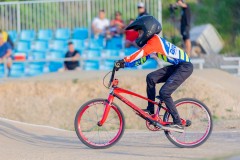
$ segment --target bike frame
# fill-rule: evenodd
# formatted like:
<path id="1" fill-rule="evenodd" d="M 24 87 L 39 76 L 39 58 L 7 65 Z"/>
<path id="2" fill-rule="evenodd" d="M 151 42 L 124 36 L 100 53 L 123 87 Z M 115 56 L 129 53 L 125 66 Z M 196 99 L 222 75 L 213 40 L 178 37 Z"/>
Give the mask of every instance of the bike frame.
<path id="1" fill-rule="evenodd" d="M 108 116 L 111 106 L 115 97 L 117 97 L 117 98 L 128 106 L 132 108 L 136 113 L 138 115 L 142 118 L 146 120 L 152 124 L 156 125 L 161 128 L 162 126 L 173 123 L 171 122 L 164 122 L 158 115 L 161 109 L 166 110 L 164 111 L 169 112 L 169 110 L 165 107 L 162 106 L 161 101 L 159 103 L 151 100 L 145 97 L 135 93 L 118 87 L 118 79 L 114 79 L 116 68 L 119 68 L 120 64 L 119 63 L 115 63 L 115 65 L 113 68 L 112 73 L 108 86 L 109 89 L 110 87 L 110 91 L 105 108 L 103 115 L 101 119 L 98 123 L 99 126 L 102 126 L 106 120 Z M 121 95 L 122 93 L 125 94 L 131 95 L 142 99 L 152 103 L 158 106 L 157 111 L 154 113 L 156 114 L 151 115 L 145 112 L 134 104 L 125 98 Z M 182 119 L 181 118 L 183 126 L 184 125 L 186 125 L 186 120 Z"/>
<path id="2" fill-rule="evenodd" d="M 168 110 L 167 108 L 162 106 L 160 107 L 159 108 L 159 103 L 151 100 L 145 97 L 130 91 L 117 87 L 118 81 L 119 80 L 115 79 L 112 84 L 108 98 L 108 101 L 105 107 L 105 109 L 102 118 L 99 122 L 99 125 L 103 125 L 107 118 L 109 111 L 111 107 L 110 107 L 115 97 L 117 97 L 117 98 L 128 106 L 132 108 L 140 117 L 151 122 L 153 121 L 157 121 L 158 122 L 162 125 L 166 125 L 172 123 L 170 122 L 164 122 L 158 115 L 160 111 L 160 108 L 168 112 Z M 125 94 L 134 96 L 142 99 L 152 103 L 158 106 L 158 108 L 155 114 L 151 115 L 145 112 L 130 101 L 122 96 L 121 94 Z"/>

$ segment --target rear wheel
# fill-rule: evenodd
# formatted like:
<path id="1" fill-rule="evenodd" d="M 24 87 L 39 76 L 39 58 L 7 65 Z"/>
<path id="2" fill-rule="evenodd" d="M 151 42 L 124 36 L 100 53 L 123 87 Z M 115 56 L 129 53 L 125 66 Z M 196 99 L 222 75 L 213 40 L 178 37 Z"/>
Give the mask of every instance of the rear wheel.
<path id="1" fill-rule="evenodd" d="M 97 149 L 101 149 L 110 147 L 116 143 L 121 137 L 123 135 L 125 123 L 124 118 L 122 112 L 118 106 L 116 104 L 112 103 L 107 119 L 103 125 L 99 127 L 98 122 L 101 120 L 107 101 L 106 99 L 94 99 L 82 105 L 76 115 L 75 120 L 75 130 L 80 140 L 86 145 L 91 148 Z"/>
<path id="2" fill-rule="evenodd" d="M 179 113 L 180 117 L 187 121 L 187 125 L 184 128 L 184 132 L 182 133 L 171 131 L 165 131 L 165 134 L 170 141 L 175 145 L 182 148 L 191 148 L 196 147 L 204 143 L 209 137 L 212 131 L 212 127 L 213 127 L 211 114 L 209 110 L 206 105 L 199 101 L 195 99 L 189 98 L 182 98 L 184 99 L 176 100 L 175 104 Z M 168 122 L 172 122 L 173 121 L 171 116 L 170 115 L 167 111 L 164 115 L 164 121 Z"/>

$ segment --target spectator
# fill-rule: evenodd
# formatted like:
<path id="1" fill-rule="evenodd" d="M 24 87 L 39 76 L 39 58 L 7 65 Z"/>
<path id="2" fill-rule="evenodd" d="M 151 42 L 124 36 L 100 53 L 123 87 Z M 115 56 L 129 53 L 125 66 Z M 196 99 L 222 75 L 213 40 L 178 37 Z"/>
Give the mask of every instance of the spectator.
<path id="1" fill-rule="evenodd" d="M 115 11 L 115 17 L 112 21 L 111 19 L 110 28 L 111 37 L 112 36 L 118 36 L 122 34 L 123 34 L 125 25 L 123 20 L 122 19 L 121 15 L 122 16 L 121 12 L 117 11 L 116 13 Z"/>
<path id="2" fill-rule="evenodd" d="M 139 2 L 137 5 L 138 9 L 138 17 L 144 16 L 145 15 L 149 15 L 146 10 L 145 6 L 143 2 Z"/>
<path id="3" fill-rule="evenodd" d="M 3 36 L 3 40 L 4 42 L 8 42 L 10 45 L 13 50 L 14 48 L 14 44 L 11 38 L 6 31 L 5 31 L 1 29 L 0 28 L 0 32 Z"/>
<path id="4" fill-rule="evenodd" d="M 0 62 L 3 62 L 5 59 L 7 62 L 7 67 L 9 70 L 10 71 L 11 66 L 12 62 L 11 59 L 12 61 L 11 52 L 12 50 L 10 44 L 8 42 L 4 42 L 4 35 L 0 33 Z"/>
<path id="5" fill-rule="evenodd" d="M 132 29 L 130 30 L 126 30 L 125 33 L 125 48 L 128 48 L 132 46 L 139 48 L 138 47 L 135 41 L 138 37 L 138 32 Z M 135 19 L 130 19 L 129 26 L 134 20 Z"/>
<path id="6" fill-rule="evenodd" d="M 68 50 L 65 56 L 65 58 L 71 58 L 71 61 L 65 61 L 64 64 L 64 68 L 63 68 L 58 71 L 74 70 L 80 70 L 79 63 L 80 54 L 79 53 L 77 50 L 76 51 L 72 42 L 69 42 L 68 45 Z"/>
<path id="7" fill-rule="evenodd" d="M 105 17 L 105 12 L 104 10 L 100 10 L 99 13 L 98 17 L 95 17 L 92 23 L 92 28 L 94 35 L 94 36 L 96 39 L 100 36 L 99 35 L 105 36 L 106 34 L 106 29 L 109 27 L 110 23 L 108 19 L 106 18 Z"/>
<path id="8" fill-rule="evenodd" d="M 188 4 L 183 0 L 178 0 L 176 4 L 182 8 L 181 21 L 180 29 L 182 37 L 184 42 L 185 48 L 186 54 L 187 52 L 188 56 L 190 56 L 191 48 L 190 33 L 189 35 L 190 27 L 190 23 L 191 17 L 190 8 Z"/>

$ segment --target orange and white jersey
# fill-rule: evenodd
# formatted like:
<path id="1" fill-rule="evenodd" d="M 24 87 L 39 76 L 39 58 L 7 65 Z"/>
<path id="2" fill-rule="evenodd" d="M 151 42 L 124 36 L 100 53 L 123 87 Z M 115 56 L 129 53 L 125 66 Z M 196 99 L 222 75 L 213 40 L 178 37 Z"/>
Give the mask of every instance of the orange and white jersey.
<path id="1" fill-rule="evenodd" d="M 183 50 L 169 42 L 155 34 L 142 48 L 135 52 L 131 55 L 124 58 L 125 63 L 126 61 L 126 66 L 136 66 L 142 64 L 150 57 L 150 54 L 156 54 L 156 56 L 166 62 L 176 65 L 182 62 L 190 62 L 190 60 L 188 56 Z M 136 65 L 134 65 L 132 64 L 136 62 Z M 144 58 L 145 60 L 142 59 Z"/>

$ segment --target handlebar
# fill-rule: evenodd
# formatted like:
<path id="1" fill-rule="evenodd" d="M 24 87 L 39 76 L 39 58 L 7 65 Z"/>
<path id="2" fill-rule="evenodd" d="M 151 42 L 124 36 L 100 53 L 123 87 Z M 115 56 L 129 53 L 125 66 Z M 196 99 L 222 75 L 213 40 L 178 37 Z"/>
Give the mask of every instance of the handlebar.
<path id="1" fill-rule="evenodd" d="M 112 72 L 112 74 L 108 85 L 108 89 L 110 87 L 114 79 L 116 69 L 114 65 Z"/>
<path id="2" fill-rule="evenodd" d="M 115 76 L 115 72 L 118 71 L 119 67 L 120 67 L 120 63 L 119 62 L 115 62 L 114 65 L 112 72 L 112 74 L 108 85 L 108 89 L 110 87 L 113 81 Z"/>

